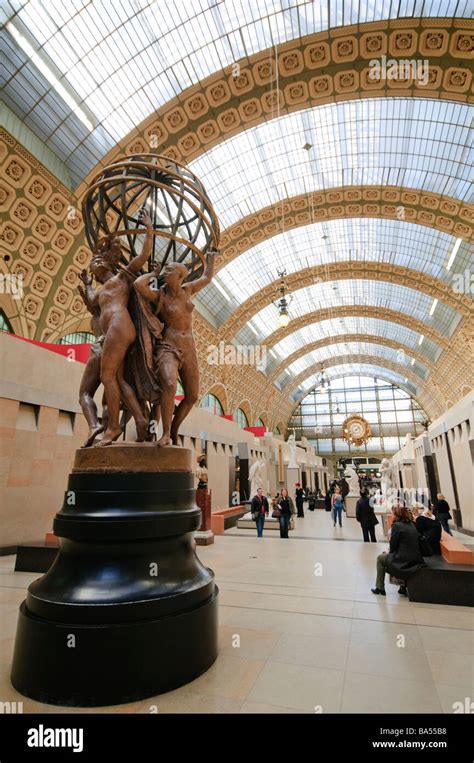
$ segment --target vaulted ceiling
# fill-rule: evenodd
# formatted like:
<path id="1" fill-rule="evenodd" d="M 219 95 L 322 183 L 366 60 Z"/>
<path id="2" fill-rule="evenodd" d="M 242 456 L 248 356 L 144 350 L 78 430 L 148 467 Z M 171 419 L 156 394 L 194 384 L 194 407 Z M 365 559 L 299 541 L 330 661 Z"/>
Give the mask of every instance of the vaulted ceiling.
<path id="1" fill-rule="evenodd" d="M 248 370 L 230 380 L 226 369 L 203 368 L 204 392 L 221 384 L 228 408 L 246 398 L 255 416 L 274 405 L 274 424 L 281 409 L 286 415 L 314 381 L 321 364 L 334 374 L 374 371 L 415 395 L 434 416 L 472 387 L 472 297 L 469 273 L 473 265 L 472 142 L 472 71 L 473 29 L 468 0 L 419 0 L 296 2 L 176 2 L 70 3 L 9 0 L 2 8 L 7 58 L 3 97 L 10 110 L 4 141 L 0 203 L 9 218 L 0 235 L 2 248 L 12 260 L 2 268 L 25 273 L 25 297 L 20 303 L 2 294 L 4 309 L 16 332 L 49 341 L 85 326 L 85 311 L 75 293 L 78 274 L 90 259 L 79 211 L 81 197 L 96 170 L 120 156 L 156 150 L 187 164 L 202 179 L 222 223 L 221 253 L 215 280 L 196 300 L 202 348 L 213 341 L 263 345 L 268 349 L 266 371 Z M 383 58 L 415 61 L 415 68 L 401 79 L 373 77 L 372 65 Z M 277 327 L 278 271 L 285 269 L 291 298 L 289 327 Z M 19 131 L 16 117 L 32 131 Z"/>

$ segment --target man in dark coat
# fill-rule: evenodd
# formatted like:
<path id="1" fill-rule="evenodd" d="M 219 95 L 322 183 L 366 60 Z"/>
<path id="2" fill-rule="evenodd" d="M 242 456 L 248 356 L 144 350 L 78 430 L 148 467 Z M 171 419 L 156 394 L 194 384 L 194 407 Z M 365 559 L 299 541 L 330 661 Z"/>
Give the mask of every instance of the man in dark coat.
<path id="1" fill-rule="evenodd" d="M 438 518 L 443 530 L 450 535 L 453 535 L 449 526 L 448 520 L 452 518 L 449 505 L 444 496 L 440 492 L 437 495 L 437 500 L 435 508 L 435 514 Z"/>
<path id="2" fill-rule="evenodd" d="M 407 595 L 406 580 L 422 567 L 426 566 L 420 553 L 418 533 L 407 509 L 398 502 L 392 508 L 394 519 L 391 529 L 389 553 L 380 554 L 377 558 L 377 570 L 376 587 L 370 591 L 375 594 L 386 595 L 384 582 L 386 571 L 397 578 L 405 581 L 405 585 L 400 586 L 399 591 L 400 595 Z"/>
<path id="3" fill-rule="evenodd" d="M 375 531 L 375 526 L 379 523 L 375 515 L 373 506 L 371 504 L 367 490 L 363 490 L 359 499 L 356 505 L 356 520 L 360 523 L 363 533 L 364 542 L 369 542 L 369 534 L 371 542 L 376 542 Z"/>
<path id="4" fill-rule="evenodd" d="M 296 483 L 295 500 L 297 511 L 297 516 L 301 518 L 304 517 L 303 503 L 304 501 L 304 492 L 300 485 L 300 483 Z"/>
<path id="5" fill-rule="evenodd" d="M 257 534 L 258 537 L 263 537 L 263 532 L 265 517 L 269 515 L 269 504 L 266 496 L 264 496 L 262 488 L 257 488 L 257 494 L 252 498 L 251 505 L 251 510 L 252 518 L 256 522 Z"/>

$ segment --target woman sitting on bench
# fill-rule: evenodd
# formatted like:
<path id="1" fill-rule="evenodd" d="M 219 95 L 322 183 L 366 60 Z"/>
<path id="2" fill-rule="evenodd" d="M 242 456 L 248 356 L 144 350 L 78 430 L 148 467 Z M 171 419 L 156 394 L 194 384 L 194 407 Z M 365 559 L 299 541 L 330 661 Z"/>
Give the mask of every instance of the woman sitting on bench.
<path id="1" fill-rule="evenodd" d="M 425 565 L 419 549 L 419 538 L 417 530 L 406 507 L 398 500 L 392 508 L 394 519 L 391 529 L 389 553 L 382 553 L 377 558 L 377 570 L 376 587 L 370 590 L 375 594 L 385 596 L 385 576 L 387 572 L 398 579 L 403 580 L 405 584 L 400 586 L 398 593 L 407 597 L 406 580 Z"/>
<path id="2" fill-rule="evenodd" d="M 425 537 L 434 555 L 440 555 L 441 553 L 440 543 L 442 530 L 440 521 L 434 515 L 430 508 L 425 508 L 422 512 L 418 514 L 415 523 L 416 528 L 419 534 Z"/>

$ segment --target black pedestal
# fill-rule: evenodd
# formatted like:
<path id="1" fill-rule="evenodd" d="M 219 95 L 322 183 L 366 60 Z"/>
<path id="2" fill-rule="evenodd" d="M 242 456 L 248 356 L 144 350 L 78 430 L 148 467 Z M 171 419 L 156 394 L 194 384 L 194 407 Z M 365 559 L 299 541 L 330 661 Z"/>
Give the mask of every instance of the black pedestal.
<path id="1" fill-rule="evenodd" d="M 11 682 L 21 694 L 46 703 L 79 706 L 96 706 L 129 702 L 166 692 L 190 681 L 208 669 L 217 657 L 217 592 L 212 571 L 202 565 L 196 555 L 193 534 L 200 524 L 200 512 L 194 501 L 193 474 L 189 471 L 172 471 L 109 473 L 105 470 L 97 473 L 71 473 L 63 507 L 54 520 L 54 533 L 61 538 L 57 558 L 48 572 L 29 586 L 27 597 L 20 607 Z"/>

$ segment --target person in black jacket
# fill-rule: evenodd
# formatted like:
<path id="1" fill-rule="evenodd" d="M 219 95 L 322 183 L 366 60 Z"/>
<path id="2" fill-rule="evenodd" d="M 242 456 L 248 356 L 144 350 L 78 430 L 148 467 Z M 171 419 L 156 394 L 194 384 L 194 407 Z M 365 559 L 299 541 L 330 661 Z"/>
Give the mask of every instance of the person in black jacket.
<path id="1" fill-rule="evenodd" d="M 399 594 L 407 596 L 406 580 L 425 565 L 420 552 L 418 533 L 407 509 L 397 501 L 392 508 L 394 519 L 391 529 L 389 553 L 382 553 L 377 558 L 377 570 L 376 587 L 370 590 L 375 594 L 386 596 L 384 580 L 386 571 L 397 578 L 405 581 L 405 585 L 400 585 Z"/>
<path id="2" fill-rule="evenodd" d="M 303 505 L 304 499 L 304 492 L 300 485 L 300 483 L 296 483 L 295 499 L 297 511 L 297 516 L 302 518 L 304 515 Z"/>
<path id="3" fill-rule="evenodd" d="M 263 495 L 263 489 L 258 487 L 257 494 L 252 498 L 251 505 L 251 510 L 252 518 L 256 523 L 257 533 L 257 537 L 263 537 L 263 531 L 265 518 L 269 513 L 269 506 L 267 497 Z"/>
<path id="4" fill-rule="evenodd" d="M 441 524 L 428 507 L 424 511 L 417 516 L 415 523 L 416 528 L 419 534 L 425 537 L 434 555 L 440 555 L 441 553 L 440 543 L 441 537 Z"/>
<path id="5" fill-rule="evenodd" d="M 450 535 L 452 536 L 451 530 L 449 526 L 448 520 L 452 518 L 449 505 L 445 498 L 443 494 L 439 493 L 437 495 L 437 502 L 435 508 L 435 512 L 440 522 L 442 529 Z"/>
<path id="6" fill-rule="evenodd" d="M 370 502 L 369 495 L 367 490 L 363 490 L 359 499 L 356 505 L 356 520 L 360 523 L 363 533 L 364 542 L 369 542 L 369 534 L 371 542 L 376 542 L 375 527 L 378 523 L 373 507 Z"/>
<path id="7" fill-rule="evenodd" d="M 289 495 L 287 489 L 283 488 L 281 491 L 281 495 L 277 501 L 277 506 L 281 513 L 279 518 L 280 532 L 280 538 L 288 538 L 288 534 L 289 524 L 291 517 L 295 512 L 293 501 Z"/>

